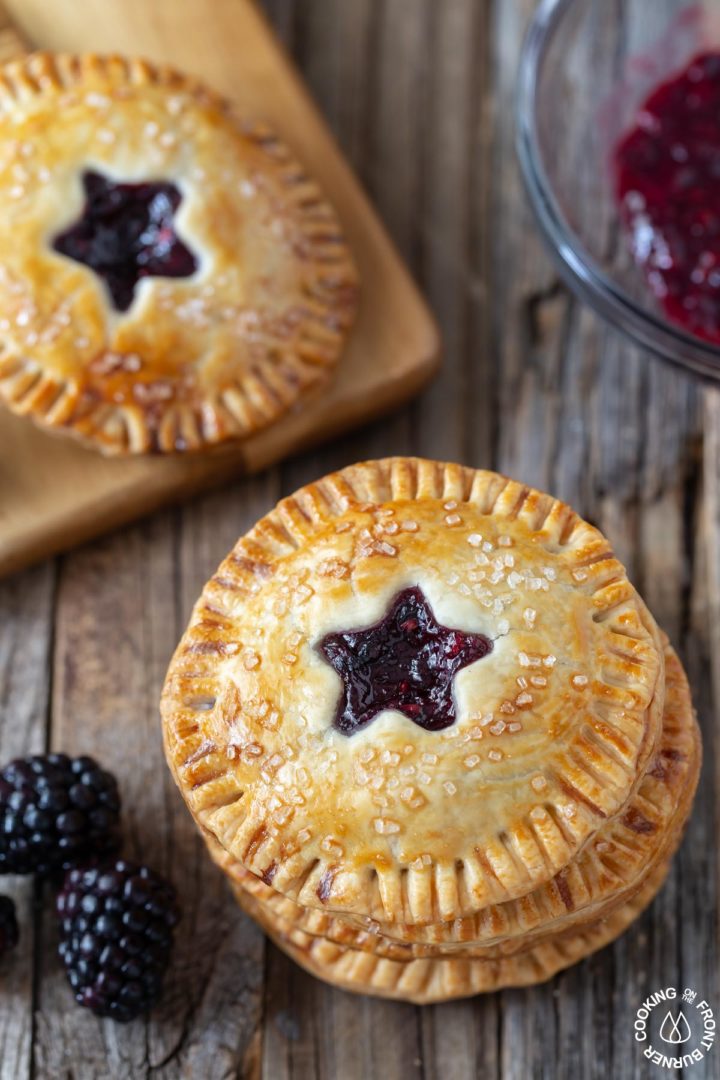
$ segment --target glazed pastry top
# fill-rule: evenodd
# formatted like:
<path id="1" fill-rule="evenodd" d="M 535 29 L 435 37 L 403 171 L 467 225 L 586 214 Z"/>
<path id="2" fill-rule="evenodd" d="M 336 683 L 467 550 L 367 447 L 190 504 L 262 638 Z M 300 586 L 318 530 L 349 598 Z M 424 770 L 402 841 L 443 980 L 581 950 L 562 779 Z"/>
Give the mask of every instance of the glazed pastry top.
<path id="1" fill-rule="evenodd" d="M 168 754 L 184 795 L 197 818 L 241 865 L 305 905 L 412 923 L 454 918 L 524 893 L 552 876 L 627 802 L 659 735 L 663 703 L 663 660 L 656 629 L 604 537 L 561 503 L 494 474 L 410 459 L 395 459 L 352 467 L 308 487 L 282 503 L 239 542 L 203 594 L 170 668 L 163 704 Z"/>
<path id="2" fill-rule="evenodd" d="M 182 450 L 248 434 L 279 416 L 305 389 L 324 378 L 336 363 L 356 306 L 356 275 L 335 214 L 285 146 L 265 127 L 239 122 L 225 102 L 184 75 L 148 64 L 112 58 L 39 55 L 6 66 L 0 81 L 0 394 L 14 407 L 113 451 Z"/>

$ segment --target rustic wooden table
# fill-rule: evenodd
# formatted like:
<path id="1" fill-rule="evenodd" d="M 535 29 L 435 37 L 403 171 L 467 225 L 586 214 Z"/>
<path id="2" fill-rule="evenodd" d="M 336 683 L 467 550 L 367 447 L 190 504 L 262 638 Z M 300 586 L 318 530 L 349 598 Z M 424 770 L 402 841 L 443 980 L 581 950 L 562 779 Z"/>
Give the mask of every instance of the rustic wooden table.
<path id="1" fill-rule="evenodd" d="M 11 884 L 22 915 L 22 945 L 0 983 L 0 1072 L 3 1079 L 46 1078 L 235 1077 L 442 1080 L 610 1077 L 614 1080 L 660 1075 L 633 1039 L 633 1012 L 649 992 L 672 983 L 694 986 L 719 1010 L 718 861 L 720 758 L 713 724 L 720 687 L 720 396 L 638 353 L 576 303 L 559 284 L 537 239 L 516 170 L 511 121 L 515 61 L 532 0 L 352 0 L 266 0 L 266 6 L 440 318 L 446 346 L 444 373 L 431 389 L 402 413 L 327 447 L 12 578 L 0 586 L 0 759 L 52 747 L 95 754 L 119 775 L 125 799 L 128 850 L 175 878 L 182 893 L 185 914 L 167 993 L 149 1020 L 122 1027 L 99 1021 L 75 1006 L 55 955 L 55 932 L 47 897 L 25 882 Z M 409 452 L 494 467 L 562 496 L 608 533 L 649 603 L 688 663 L 705 738 L 706 761 L 694 816 L 670 880 L 648 913 L 615 945 L 540 988 L 422 1009 L 337 993 L 294 968 L 235 908 L 228 888 L 206 857 L 162 760 L 156 704 L 167 662 L 200 587 L 237 536 L 283 494 L 320 474 L 359 458 Z M 720 1076 L 720 1046 L 685 1074 L 697 1080 Z"/>

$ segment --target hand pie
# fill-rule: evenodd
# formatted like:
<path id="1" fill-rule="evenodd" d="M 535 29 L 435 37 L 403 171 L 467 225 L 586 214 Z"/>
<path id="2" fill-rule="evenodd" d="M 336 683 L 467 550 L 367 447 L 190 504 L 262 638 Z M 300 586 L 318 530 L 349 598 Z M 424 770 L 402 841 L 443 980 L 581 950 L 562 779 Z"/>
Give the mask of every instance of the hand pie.
<path id="1" fill-rule="evenodd" d="M 570 865 L 548 882 L 524 897 L 495 905 L 472 917 L 424 926 L 357 922 L 298 905 L 243 868 L 208 834 L 204 834 L 210 854 L 231 880 L 267 910 L 268 918 L 279 918 L 308 934 L 395 959 L 458 956 L 469 958 L 507 955 L 527 948 L 530 944 L 578 924 L 585 924 L 602 919 L 641 890 L 647 876 L 671 857 L 680 840 L 695 790 L 700 761 L 699 734 L 693 717 L 687 680 L 675 652 L 666 644 L 666 691 L 662 735 L 651 765 L 623 813 L 606 824 Z"/>
<path id="2" fill-rule="evenodd" d="M 573 936 L 572 957 L 611 939 L 633 916 L 636 896 L 649 898 L 680 838 L 694 792 L 700 757 L 697 729 L 683 671 L 603 536 L 557 500 L 492 473 L 402 457 L 352 466 L 286 498 L 241 540 L 206 587 L 170 666 L 162 706 L 167 760 L 214 857 L 233 880 L 242 900 L 280 940 L 299 943 L 301 961 L 318 971 L 316 939 L 353 956 L 369 952 L 382 965 L 432 962 L 465 965 L 527 956 L 517 981 L 546 977 L 563 963 L 536 963 L 534 950 Z M 350 986 L 348 959 L 319 971 L 325 978 Z M 400 979 L 368 987 L 403 996 Z M 453 974 L 454 994 L 482 989 L 474 974 L 462 990 Z M 516 978 L 510 966 L 494 982 L 505 986 Z"/>
<path id="3" fill-rule="evenodd" d="M 357 305 L 357 276 L 336 215 L 316 185 L 286 147 L 266 127 L 239 121 L 224 101 L 185 75 L 141 61 L 107 57 L 36 54 L 3 67 L 0 85 L 0 397 L 11 408 L 54 430 L 67 432 L 108 453 L 195 450 L 248 435 L 277 420 L 309 390 L 324 384 L 338 361 Z"/>

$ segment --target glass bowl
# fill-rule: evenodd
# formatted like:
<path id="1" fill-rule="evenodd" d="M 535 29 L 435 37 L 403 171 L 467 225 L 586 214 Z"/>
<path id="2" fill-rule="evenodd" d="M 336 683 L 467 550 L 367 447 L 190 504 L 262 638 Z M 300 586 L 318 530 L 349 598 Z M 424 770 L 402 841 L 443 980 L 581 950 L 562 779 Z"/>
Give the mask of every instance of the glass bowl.
<path id="1" fill-rule="evenodd" d="M 611 154 L 621 135 L 631 127 L 640 105 L 655 87 L 683 69 L 700 50 L 720 47 L 720 0 L 691 4 L 678 0 L 541 0 L 527 33 L 521 57 L 517 95 L 517 148 L 524 180 L 536 216 L 563 278 L 579 297 L 644 348 L 665 359 L 714 380 L 720 380 L 720 347 L 695 336 L 667 319 L 632 257 L 629 239 L 612 189 Z"/>

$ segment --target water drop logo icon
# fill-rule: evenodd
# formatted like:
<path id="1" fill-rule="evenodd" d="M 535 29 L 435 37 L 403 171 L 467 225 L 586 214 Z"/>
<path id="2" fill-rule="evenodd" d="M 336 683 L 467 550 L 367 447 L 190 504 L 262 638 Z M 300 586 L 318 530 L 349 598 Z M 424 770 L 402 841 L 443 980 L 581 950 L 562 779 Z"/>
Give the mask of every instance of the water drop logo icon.
<path id="1" fill-rule="evenodd" d="M 666 1043 L 679 1045 L 685 1043 L 690 1039 L 692 1034 L 689 1024 L 682 1011 L 680 1011 L 675 1019 L 669 1009 L 660 1027 L 660 1036 Z"/>

